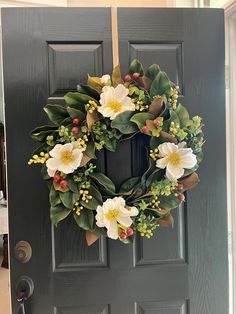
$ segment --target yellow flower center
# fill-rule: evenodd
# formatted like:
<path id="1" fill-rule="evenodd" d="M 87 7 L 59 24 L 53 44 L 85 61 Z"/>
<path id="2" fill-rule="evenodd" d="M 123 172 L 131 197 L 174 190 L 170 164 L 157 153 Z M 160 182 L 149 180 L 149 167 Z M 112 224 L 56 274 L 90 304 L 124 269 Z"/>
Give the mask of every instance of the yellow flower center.
<path id="1" fill-rule="evenodd" d="M 119 211 L 115 209 L 113 209 L 109 210 L 110 211 L 106 214 L 106 218 L 110 221 L 112 221 L 117 220 L 117 219 L 119 212 Z"/>
<path id="2" fill-rule="evenodd" d="M 66 164 L 69 163 L 74 160 L 73 152 L 71 151 L 63 151 L 61 154 L 61 158 L 62 162 Z"/>
<path id="3" fill-rule="evenodd" d="M 108 106 L 109 106 L 109 108 L 113 110 L 115 113 L 116 111 L 116 113 L 121 111 L 122 105 L 121 103 L 115 100 L 113 101 L 111 101 Z"/>
<path id="4" fill-rule="evenodd" d="M 170 154 L 168 158 L 168 162 L 173 165 L 178 165 L 180 162 L 180 158 L 179 154 L 174 152 L 175 153 Z"/>

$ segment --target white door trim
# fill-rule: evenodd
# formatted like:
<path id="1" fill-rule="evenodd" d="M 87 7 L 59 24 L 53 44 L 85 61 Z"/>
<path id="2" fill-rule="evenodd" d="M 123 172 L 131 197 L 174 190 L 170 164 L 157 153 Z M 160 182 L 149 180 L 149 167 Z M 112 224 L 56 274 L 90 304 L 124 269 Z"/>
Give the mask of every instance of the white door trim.
<path id="1" fill-rule="evenodd" d="M 229 267 L 230 301 L 230 314 L 236 313 L 236 124 L 235 126 L 236 118 L 236 88 L 235 90 L 236 82 L 236 40 L 235 42 L 236 34 L 236 1 L 231 2 L 225 9 L 226 43 L 226 130 L 227 164 L 227 182 L 228 204 L 228 219 L 229 241 Z"/>

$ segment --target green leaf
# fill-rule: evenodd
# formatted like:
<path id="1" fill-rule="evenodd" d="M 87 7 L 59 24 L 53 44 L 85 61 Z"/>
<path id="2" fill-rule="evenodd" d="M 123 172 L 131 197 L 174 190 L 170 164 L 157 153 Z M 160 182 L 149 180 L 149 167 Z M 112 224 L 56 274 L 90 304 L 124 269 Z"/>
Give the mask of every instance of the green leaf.
<path id="1" fill-rule="evenodd" d="M 59 205 L 61 203 L 61 199 L 60 199 L 58 191 L 55 190 L 53 185 L 52 185 L 50 190 L 49 197 L 50 202 L 51 206 L 54 206 L 52 207 Z"/>
<path id="2" fill-rule="evenodd" d="M 56 132 L 54 131 L 58 129 L 56 126 L 52 126 L 46 125 L 44 126 L 38 127 L 31 131 L 31 138 L 39 142 L 44 142 L 46 140 L 47 136 L 52 134 Z"/>
<path id="3" fill-rule="evenodd" d="M 79 118 L 82 122 L 85 118 L 85 114 L 81 111 L 77 109 L 68 107 L 67 110 L 69 114 L 72 119 L 77 118 Z"/>
<path id="4" fill-rule="evenodd" d="M 94 220 L 94 216 L 93 212 L 89 210 L 84 209 L 80 211 L 80 215 L 78 215 L 75 213 L 74 212 L 73 216 L 76 222 L 79 226 L 80 227 L 85 230 L 91 230 L 93 227 Z"/>
<path id="5" fill-rule="evenodd" d="M 116 191 L 115 185 L 114 184 L 109 177 L 102 173 L 97 173 L 95 172 L 89 175 L 89 176 L 96 181 L 96 183 L 108 190 L 115 193 Z"/>
<path id="6" fill-rule="evenodd" d="M 103 86 L 101 82 L 101 79 L 98 77 L 92 77 L 88 75 L 87 85 L 90 85 L 88 86 L 94 89 L 99 93 L 101 93 Z"/>
<path id="7" fill-rule="evenodd" d="M 84 84 L 78 84 L 77 87 L 77 91 L 80 93 L 86 94 L 92 97 L 98 101 L 100 100 L 100 95 L 96 90 L 89 86 Z"/>
<path id="8" fill-rule="evenodd" d="M 70 214 L 71 210 L 70 210 L 66 208 L 62 205 L 58 205 L 50 208 L 50 214 L 51 222 L 55 225 L 57 226 L 58 222 L 59 222 L 64 219 Z"/>
<path id="9" fill-rule="evenodd" d="M 59 192 L 59 195 L 62 202 L 65 207 L 68 208 L 72 209 L 73 207 L 73 193 L 70 191 L 66 191 L 68 192 Z"/>
<path id="10" fill-rule="evenodd" d="M 130 75 L 131 74 L 136 73 L 134 72 L 140 73 L 140 76 L 143 76 L 144 75 L 144 71 L 141 63 L 136 59 L 135 59 L 131 62 L 129 70 Z"/>
<path id="11" fill-rule="evenodd" d="M 114 138 L 106 138 L 104 139 L 105 145 L 104 143 L 105 148 L 109 150 L 110 151 L 115 152 L 117 145 L 117 139 L 113 137 Z"/>
<path id="12" fill-rule="evenodd" d="M 58 125 L 65 119 L 68 117 L 68 113 L 66 108 L 64 106 L 53 104 L 49 104 L 44 107 L 44 110 L 47 114 L 50 120 L 51 121 L 55 124 Z"/>
<path id="13" fill-rule="evenodd" d="M 48 175 L 46 164 L 42 164 L 41 173 L 42 177 L 44 180 L 48 180 L 52 178 Z"/>
<path id="14" fill-rule="evenodd" d="M 129 134 L 133 133 L 138 132 L 138 130 L 137 126 L 133 123 L 132 123 L 130 119 L 134 115 L 134 111 L 126 111 L 124 112 L 119 114 L 111 123 L 111 127 L 117 129 L 123 134 Z"/>
<path id="15" fill-rule="evenodd" d="M 146 179 L 146 187 L 150 187 L 152 183 L 157 182 L 155 181 L 160 181 L 160 179 L 164 177 L 164 171 L 156 168 Z"/>
<path id="16" fill-rule="evenodd" d="M 169 196 L 165 196 L 167 197 L 163 196 L 159 197 L 160 203 L 160 207 L 164 209 L 173 209 L 179 206 L 181 202 L 178 198 L 177 196 L 171 195 Z"/>
<path id="17" fill-rule="evenodd" d="M 85 112 L 85 104 L 87 104 L 89 100 L 97 101 L 95 99 L 85 94 L 84 94 L 77 92 L 68 92 L 64 97 L 65 100 L 68 106 L 82 111 L 83 112 Z"/>
<path id="18" fill-rule="evenodd" d="M 146 120 L 154 120 L 155 116 L 152 114 L 145 112 L 140 112 L 142 113 L 138 113 L 134 114 L 130 120 L 130 121 L 135 123 L 138 127 L 141 130 L 143 126 L 147 125 L 146 124 Z"/>
<path id="19" fill-rule="evenodd" d="M 180 124 L 179 118 L 177 114 L 174 110 L 170 109 L 169 112 L 170 115 L 169 120 L 168 118 L 165 122 L 164 120 L 163 126 L 163 130 L 167 132 L 168 134 L 170 126 L 171 122 L 174 122 L 176 124 Z"/>
<path id="20" fill-rule="evenodd" d="M 95 146 L 94 141 L 89 140 L 87 143 L 86 151 L 85 152 L 87 156 L 93 159 L 96 158 L 95 151 Z"/>
<path id="21" fill-rule="evenodd" d="M 89 203 L 83 202 L 85 201 L 80 201 L 82 206 L 83 206 L 88 209 L 92 210 L 96 210 L 97 206 L 101 205 L 103 202 L 102 196 L 100 192 L 99 192 L 97 188 L 95 188 L 92 184 L 89 189 L 89 193 L 92 197 L 92 199 L 87 202 Z"/>
<path id="22" fill-rule="evenodd" d="M 124 182 L 122 184 L 120 188 L 119 193 L 125 193 L 131 191 L 139 182 L 140 184 L 140 177 L 133 177 L 131 178 L 130 178 Z"/>
<path id="23" fill-rule="evenodd" d="M 147 70 L 145 74 L 145 76 L 152 80 L 152 82 L 160 71 L 160 69 L 159 65 L 155 64 L 154 64 L 150 66 Z"/>
<path id="24" fill-rule="evenodd" d="M 68 177 L 67 175 L 67 180 L 69 189 L 74 193 L 78 193 L 78 183 L 74 181 L 73 176 L 74 175 L 69 175 Z"/>
<path id="25" fill-rule="evenodd" d="M 180 127 L 182 128 L 186 126 L 188 124 L 189 120 L 189 114 L 185 107 L 183 105 L 179 104 L 178 105 L 178 106 L 175 111 L 178 116 L 180 123 Z"/>
<path id="26" fill-rule="evenodd" d="M 160 71 L 157 75 L 155 79 L 153 80 L 150 91 L 150 97 L 166 95 L 168 98 L 171 94 L 171 84 L 169 79 L 166 73 L 162 71 Z"/>
<path id="27" fill-rule="evenodd" d="M 112 84 L 115 88 L 118 84 L 122 84 L 124 83 L 122 79 L 120 68 L 120 66 L 118 65 L 113 69 L 112 76 Z"/>

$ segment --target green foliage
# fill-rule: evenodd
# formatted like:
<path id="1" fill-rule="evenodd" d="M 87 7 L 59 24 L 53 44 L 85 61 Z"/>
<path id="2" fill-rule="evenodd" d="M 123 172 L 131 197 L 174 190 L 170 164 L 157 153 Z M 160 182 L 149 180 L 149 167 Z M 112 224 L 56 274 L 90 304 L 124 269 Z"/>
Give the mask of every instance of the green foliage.
<path id="1" fill-rule="evenodd" d="M 180 124 L 181 129 L 182 128 L 188 125 L 189 121 L 189 114 L 185 107 L 180 104 L 179 104 L 176 109 L 175 111 L 178 116 Z"/>
<path id="2" fill-rule="evenodd" d="M 168 97 L 171 95 L 171 83 L 166 73 L 162 71 L 159 71 L 159 72 L 153 81 L 151 86 L 150 93 L 151 97 L 158 96 L 166 95 L 168 99 Z"/>
<path id="3" fill-rule="evenodd" d="M 77 215 L 75 212 L 73 215 L 74 218 L 79 227 L 85 230 L 89 230 L 93 229 L 94 217 L 94 216 L 93 212 L 85 209 L 83 209 L 82 211 L 81 209 L 80 215 Z"/>
<path id="4" fill-rule="evenodd" d="M 50 215 L 51 221 L 54 225 L 58 226 L 57 225 L 61 220 L 63 220 L 70 214 L 71 210 L 66 208 L 62 205 L 57 205 L 59 206 L 52 206 L 50 209 Z"/>
<path id="5" fill-rule="evenodd" d="M 95 179 L 96 184 L 97 184 L 103 188 L 110 191 L 111 192 L 115 193 L 116 191 L 115 185 L 114 184 L 111 180 L 111 179 L 106 176 L 106 175 L 102 173 L 95 172 L 89 175 L 94 181 Z"/>
<path id="6" fill-rule="evenodd" d="M 51 126 L 45 125 L 47 126 L 43 126 L 35 128 L 32 132 L 31 130 L 31 136 L 33 140 L 44 143 L 48 135 L 55 134 L 55 132 L 57 129 L 57 127 L 55 126 Z"/>
<path id="7" fill-rule="evenodd" d="M 155 116 L 149 113 L 145 112 L 140 112 L 142 113 L 137 113 L 133 115 L 130 121 L 136 124 L 141 131 L 142 127 L 146 125 L 146 121 L 149 120 L 154 120 Z"/>
<path id="8" fill-rule="evenodd" d="M 125 111 L 127 112 L 120 113 L 111 123 L 111 127 L 117 129 L 123 134 L 129 134 L 133 133 L 138 132 L 138 128 L 137 127 L 133 122 L 132 117 L 134 116 L 134 112 L 132 111 Z"/>
<path id="9" fill-rule="evenodd" d="M 155 64 L 154 64 L 150 66 L 147 70 L 145 74 L 145 76 L 149 78 L 149 79 L 153 81 L 157 75 L 160 71 L 160 69 L 159 65 Z"/>
<path id="10" fill-rule="evenodd" d="M 44 111 L 47 113 L 48 117 L 54 124 L 59 125 L 62 121 L 68 117 L 68 113 L 66 108 L 64 106 L 53 104 L 49 104 L 44 107 Z"/>
<path id="11" fill-rule="evenodd" d="M 140 183 L 140 177 L 132 177 L 134 178 L 130 178 L 124 182 L 122 184 L 120 188 L 119 193 L 123 194 L 129 192 L 135 188 L 136 185 Z"/>
<path id="12" fill-rule="evenodd" d="M 144 74 L 144 72 L 142 64 L 136 59 L 135 59 L 131 62 L 129 70 L 130 75 L 131 74 L 136 73 L 134 72 L 140 73 L 141 76 L 145 75 Z"/>

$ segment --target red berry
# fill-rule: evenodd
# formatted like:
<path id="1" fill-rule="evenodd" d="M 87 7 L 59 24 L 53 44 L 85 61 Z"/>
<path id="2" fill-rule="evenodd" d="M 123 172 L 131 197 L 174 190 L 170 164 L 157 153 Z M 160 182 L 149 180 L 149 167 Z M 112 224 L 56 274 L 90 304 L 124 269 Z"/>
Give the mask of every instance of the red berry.
<path id="1" fill-rule="evenodd" d="M 65 180 L 61 180 L 60 185 L 62 188 L 67 188 L 68 184 L 69 183 Z"/>
<path id="2" fill-rule="evenodd" d="M 184 194 L 180 194 L 179 193 L 178 198 L 182 203 L 185 199 L 185 198 Z"/>
<path id="3" fill-rule="evenodd" d="M 73 120 L 73 124 L 78 125 L 79 125 L 80 121 L 80 119 L 78 118 L 74 118 Z"/>
<path id="4" fill-rule="evenodd" d="M 131 236 L 135 233 L 134 232 L 133 228 L 129 227 L 126 232 L 127 232 L 128 237 L 129 236 Z"/>
<path id="5" fill-rule="evenodd" d="M 145 126 L 141 128 L 141 132 L 146 134 L 149 130 L 149 126 Z"/>
<path id="6" fill-rule="evenodd" d="M 61 179 L 60 175 L 54 175 L 53 180 L 55 182 L 59 182 Z"/>
<path id="7" fill-rule="evenodd" d="M 153 124 L 157 129 L 159 127 L 160 123 L 161 122 L 157 119 L 153 120 Z"/>
<path id="8" fill-rule="evenodd" d="M 120 235 L 120 239 L 125 240 L 127 237 L 128 236 L 124 233 L 121 233 Z"/>
<path id="9" fill-rule="evenodd" d="M 131 82 L 132 79 L 130 75 L 128 74 L 127 74 L 124 79 L 125 82 Z"/>
<path id="10" fill-rule="evenodd" d="M 72 133 L 75 135 L 77 135 L 79 132 L 79 128 L 77 127 L 73 127 L 72 129 Z"/>
<path id="11" fill-rule="evenodd" d="M 181 190 L 184 188 L 183 184 L 182 183 L 178 183 L 176 186 L 176 189 Z"/>
<path id="12" fill-rule="evenodd" d="M 136 72 L 132 74 L 134 75 L 133 76 L 134 80 L 138 80 L 140 76 L 140 73 Z"/>

